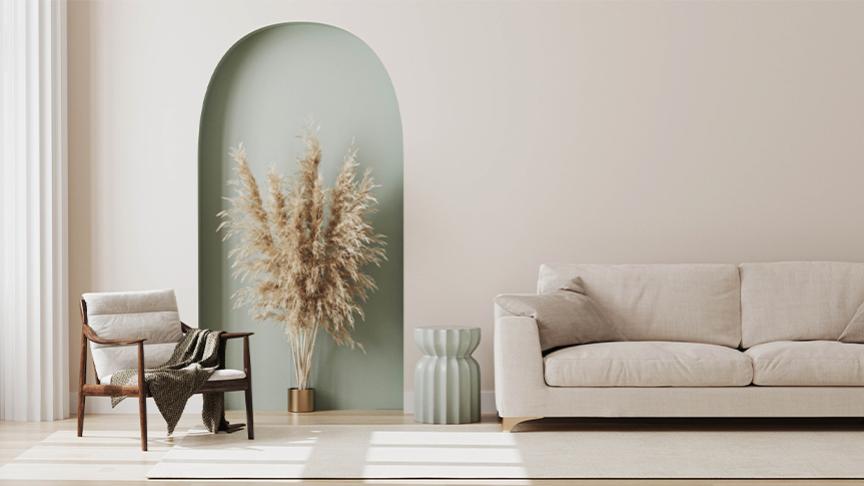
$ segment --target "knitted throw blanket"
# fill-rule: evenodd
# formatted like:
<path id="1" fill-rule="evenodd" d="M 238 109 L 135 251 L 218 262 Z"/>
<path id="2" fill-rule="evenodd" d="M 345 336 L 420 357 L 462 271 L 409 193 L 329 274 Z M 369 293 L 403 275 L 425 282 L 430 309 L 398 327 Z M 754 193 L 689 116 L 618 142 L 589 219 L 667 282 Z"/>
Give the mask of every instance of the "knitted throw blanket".
<path id="1" fill-rule="evenodd" d="M 149 393 L 153 397 L 157 407 L 167 424 L 169 434 L 173 433 L 188 400 L 204 384 L 217 369 L 219 362 L 218 356 L 221 331 L 214 331 L 203 329 L 191 329 L 177 345 L 170 359 L 160 367 L 144 370 L 144 380 Z M 204 402 L 202 417 L 204 424 L 210 432 L 214 432 L 224 425 L 224 401 L 222 392 L 204 393 Z M 125 369 L 115 372 L 111 377 L 111 385 L 133 386 L 137 385 L 137 369 Z M 112 408 L 126 397 L 120 396 L 112 396 Z"/>

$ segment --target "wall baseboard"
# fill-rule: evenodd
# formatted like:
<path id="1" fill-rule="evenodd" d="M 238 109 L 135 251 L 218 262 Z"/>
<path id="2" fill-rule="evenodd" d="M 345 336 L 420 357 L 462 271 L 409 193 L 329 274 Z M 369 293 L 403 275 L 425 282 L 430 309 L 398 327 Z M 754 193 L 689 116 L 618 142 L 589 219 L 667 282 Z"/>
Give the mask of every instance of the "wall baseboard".
<path id="1" fill-rule="evenodd" d="M 486 414 L 497 413 L 495 402 L 494 391 L 480 391 L 480 406 L 482 414 Z M 410 391 L 408 392 L 404 392 L 403 397 L 403 411 L 407 414 L 414 414 L 414 393 Z"/>
<path id="2" fill-rule="evenodd" d="M 138 403 L 137 398 L 129 397 L 121 402 L 114 408 L 111 407 L 111 400 L 107 397 L 88 397 L 85 403 L 85 414 L 138 414 Z M 203 407 L 203 397 L 199 394 L 191 396 L 187 403 L 183 413 L 200 413 Z M 74 413 L 77 409 L 78 391 L 70 393 L 70 410 Z M 159 412 L 152 398 L 147 398 L 147 407 L 148 415 L 153 414 L 158 414 Z"/>

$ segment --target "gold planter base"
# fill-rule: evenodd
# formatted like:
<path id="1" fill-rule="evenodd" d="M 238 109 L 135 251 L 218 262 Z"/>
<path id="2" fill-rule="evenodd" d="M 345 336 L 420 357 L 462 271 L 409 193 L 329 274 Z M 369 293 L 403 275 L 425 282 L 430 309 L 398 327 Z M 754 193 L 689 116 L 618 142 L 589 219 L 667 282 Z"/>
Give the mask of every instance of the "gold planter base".
<path id="1" fill-rule="evenodd" d="M 299 413 L 314 412 L 314 389 L 304 389 L 290 388 L 288 391 L 288 411 L 294 413 Z"/>

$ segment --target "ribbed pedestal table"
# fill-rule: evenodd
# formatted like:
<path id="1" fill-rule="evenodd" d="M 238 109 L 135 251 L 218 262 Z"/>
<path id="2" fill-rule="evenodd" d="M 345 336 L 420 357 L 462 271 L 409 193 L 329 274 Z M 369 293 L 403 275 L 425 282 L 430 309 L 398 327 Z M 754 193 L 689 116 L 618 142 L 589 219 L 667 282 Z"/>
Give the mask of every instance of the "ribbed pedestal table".
<path id="1" fill-rule="evenodd" d="M 415 329 L 415 342 L 424 355 L 418 362 L 415 369 L 414 391 L 415 395 L 415 421 L 424 423 L 445 424 L 459 424 L 480 421 L 480 372 L 478 364 L 470 354 L 478 347 L 480 339 L 480 329 L 476 327 L 422 327 Z"/>

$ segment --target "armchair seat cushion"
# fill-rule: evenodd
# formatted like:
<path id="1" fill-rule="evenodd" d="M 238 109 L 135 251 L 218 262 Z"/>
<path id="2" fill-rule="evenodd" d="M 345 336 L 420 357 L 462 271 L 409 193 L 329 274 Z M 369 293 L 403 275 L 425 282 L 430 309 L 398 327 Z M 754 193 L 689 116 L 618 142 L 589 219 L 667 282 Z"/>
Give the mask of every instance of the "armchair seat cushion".
<path id="1" fill-rule="evenodd" d="M 242 379 L 246 377 L 246 373 L 242 370 L 230 369 L 221 369 L 215 371 L 210 377 L 208 381 L 221 381 Z M 109 384 L 112 375 L 108 375 L 99 381 L 103 384 Z M 137 386 L 137 377 L 135 377 L 135 383 Z"/>
<path id="2" fill-rule="evenodd" d="M 545 381 L 549 386 L 560 387 L 715 387 L 746 386 L 752 383 L 753 370 L 750 357 L 735 349 L 717 345 L 695 343 L 652 341 L 632 342 L 611 342 L 580 345 L 555 351 L 544 358 Z"/>
<path id="3" fill-rule="evenodd" d="M 857 344 L 832 341 L 778 341 L 757 345 L 750 348 L 745 353 L 752 358 L 754 370 L 754 384 L 765 386 L 864 386 L 864 344 Z"/>

